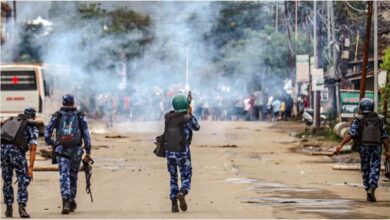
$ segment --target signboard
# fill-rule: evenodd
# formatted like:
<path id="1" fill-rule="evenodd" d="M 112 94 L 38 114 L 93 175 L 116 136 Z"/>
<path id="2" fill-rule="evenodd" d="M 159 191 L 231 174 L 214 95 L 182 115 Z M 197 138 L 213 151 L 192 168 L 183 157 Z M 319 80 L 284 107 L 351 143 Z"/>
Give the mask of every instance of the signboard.
<path id="1" fill-rule="evenodd" d="M 312 90 L 315 91 L 323 91 L 324 89 L 324 73 L 323 69 L 312 69 Z"/>
<path id="2" fill-rule="evenodd" d="M 379 88 L 383 88 L 385 86 L 386 82 L 386 78 L 387 72 L 385 71 L 381 71 L 378 75 L 378 84 Z"/>
<path id="3" fill-rule="evenodd" d="M 341 117 L 352 117 L 357 113 L 360 99 L 360 91 L 358 90 L 340 90 L 340 95 L 341 113 Z M 374 99 L 374 92 L 372 91 L 366 91 L 365 93 L 365 97 L 372 99 Z"/>
<path id="4" fill-rule="evenodd" d="M 300 83 L 304 83 L 309 82 L 310 79 L 309 74 L 309 55 L 305 54 L 307 55 L 296 55 L 296 77 L 297 77 L 296 81 Z"/>
<path id="5" fill-rule="evenodd" d="M 329 100 L 329 92 L 328 88 L 325 88 L 325 89 L 321 91 L 321 102 L 328 102 Z"/>

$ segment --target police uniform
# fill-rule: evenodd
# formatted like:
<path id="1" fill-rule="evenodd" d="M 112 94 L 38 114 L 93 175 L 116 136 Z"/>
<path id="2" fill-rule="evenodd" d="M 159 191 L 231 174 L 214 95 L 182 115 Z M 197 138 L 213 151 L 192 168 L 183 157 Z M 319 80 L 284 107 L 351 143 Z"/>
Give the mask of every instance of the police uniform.
<path id="1" fill-rule="evenodd" d="M 183 128 L 185 150 L 181 152 L 166 151 L 167 165 L 168 170 L 170 174 L 170 198 L 175 199 L 180 190 L 186 194 L 190 191 L 191 185 L 192 168 L 191 161 L 190 144 L 192 136 L 192 130 L 199 131 L 200 127 L 195 117 L 191 115 L 191 117 L 184 123 Z M 179 190 L 178 183 L 178 169 L 179 169 L 181 180 L 181 186 Z"/>
<path id="2" fill-rule="evenodd" d="M 373 146 L 365 146 L 360 144 L 359 148 L 359 152 L 361 160 L 361 168 L 363 180 L 363 184 L 367 192 L 368 188 L 374 188 L 374 189 L 378 187 L 378 182 L 380 173 L 381 161 L 382 146 L 381 144 Z M 359 138 L 361 134 L 359 134 L 361 124 L 360 126 L 361 119 L 356 118 L 353 122 L 349 132 L 353 139 Z M 385 122 L 381 128 L 380 126 L 381 134 L 381 138 L 384 139 L 389 137 L 386 131 Z"/>
<path id="3" fill-rule="evenodd" d="M 61 195 L 63 199 L 68 200 L 74 200 L 76 196 L 77 190 L 77 180 L 83 153 L 84 153 L 82 148 L 81 145 L 68 147 L 69 146 L 56 146 L 55 151 L 56 156 L 59 168 L 60 177 L 60 181 Z M 85 151 L 89 156 L 91 149 L 91 141 L 88 127 L 86 119 L 83 113 L 79 113 L 79 126 L 84 144 Z M 54 114 L 49 122 L 44 134 L 46 143 L 53 146 L 57 144 L 51 139 L 54 129 L 58 129 L 57 127 L 59 123 L 60 118 L 60 114 Z M 61 108 L 61 110 L 66 111 L 76 111 L 76 108 Z"/>
<path id="4" fill-rule="evenodd" d="M 28 199 L 28 193 L 27 188 L 31 180 L 30 176 L 28 174 L 28 164 L 25 156 L 26 152 L 32 144 L 37 145 L 38 141 L 37 141 L 39 133 L 37 128 L 35 124 L 28 123 L 26 127 L 24 135 L 29 146 L 26 146 L 22 149 L 12 144 L 4 143 L 1 144 L 1 164 L 3 183 L 3 187 L 4 203 L 7 205 L 12 205 L 14 201 L 14 195 L 13 191 L 12 182 L 13 170 L 15 170 L 16 175 L 18 184 L 17 203 L 26 206 Z"/>

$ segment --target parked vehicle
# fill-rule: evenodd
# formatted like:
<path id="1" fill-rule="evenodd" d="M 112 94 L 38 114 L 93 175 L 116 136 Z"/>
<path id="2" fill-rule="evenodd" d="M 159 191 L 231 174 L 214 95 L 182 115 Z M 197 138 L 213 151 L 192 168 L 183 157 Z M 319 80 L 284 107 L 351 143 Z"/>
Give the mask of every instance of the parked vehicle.
<path id="1" fill-rule="evenodd" d="M 38 129 L 43 133 L 44 126 L 49 119 L 49 115 L 45 113 L 48 99 L 51 94 L 50 86 L 48 85 L 47 81 L 44 77 L 44 70 L 40 65 L 18 64 L 12 64 L 8 65 L 0 65 L 1 75 L 1 98 L 0 117 L 1 123 L 11 116 L 15 116 L 22 113 L 26 107 L 34 107 L 37 111 L 37 116 L 36 120 L 38 124 Z"/>
<path id="2" fill-rule="evenodd" d="M 306 125 L 311 126 L 313 124 L 314 120 L 314 110 L 310 108 L 305 108 L 303 113 L 302 116 L 302 122 L 305 122 Z M 322 126 L 326 126 L 328 120 L 327 118 L 327 114 L 325 113 L 320 113 L 320 125 Z"/>

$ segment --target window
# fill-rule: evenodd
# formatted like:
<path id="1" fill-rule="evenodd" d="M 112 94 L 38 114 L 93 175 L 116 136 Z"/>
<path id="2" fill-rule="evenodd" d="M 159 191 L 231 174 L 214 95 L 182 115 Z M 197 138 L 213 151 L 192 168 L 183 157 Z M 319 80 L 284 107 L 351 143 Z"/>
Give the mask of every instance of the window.
<path id="1" fill-rule="evenodd" d="M 37 90 L 37 81 L 35 71 L 28 70 L 30 71 L 1 71 L 1 91 L 14 91 L 33 90 Z"/>

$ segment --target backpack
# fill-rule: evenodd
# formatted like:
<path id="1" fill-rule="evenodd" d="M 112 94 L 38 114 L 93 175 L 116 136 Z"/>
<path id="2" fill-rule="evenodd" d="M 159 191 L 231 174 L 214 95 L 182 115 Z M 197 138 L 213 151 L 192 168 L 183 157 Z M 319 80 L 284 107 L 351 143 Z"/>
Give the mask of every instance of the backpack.
<path id="1" fill-rule="evenodd" d="M 366 146 L 381 145 L 382 143 L 381 133 L 381 129 L 383 126 L 383 122 L 379 117 L 377 114 L 372 114 L 362 118 L 360 122 L 360 144 Z"/>
<path id="2" fill-rule="evenodd" d="M 59 115 L 60 119 L 58 125 L 56 129 L 57 130 L 56 135 L 56 140 L 58 144 L 59 145 L 67 147 L 81 145 L 82 140 L 81 137 L 81 133 L 79 121 L 79 116 L 80 112 L 76 110 L 77 111 L 65 111 L 61 110 L 56 113 Z"/>
<path id="3" fill-rule="evenodd" d="M 184 113 L 171 112 L 166 115 L 165 128 L 163 139 L 165 143 L 166 150 L 174 152 L 180 152 L 185 151 L 185 140 L 183 128 L 184 124 L 186 120 L 185 113 Z"/>
<path id="4" fill-rule="evenodd" d="M 12 144 L 21 149 L 23 149 L 27 147 L 27 141 L 24 135 L 25 131 L 26 128 L 29 123 L 29 120 L 23 115 L 19 115 L 16 117 L 12 117 L 5 121 L 5 122 L 1 127 L 1 139 L 3 143 L 7 143 Z"/>
<path id="5" fill-rule="evenodd" d="M 156 147 L 153 152 L 157 157 L 166 157 L 166 152 L 165 152 L 166 150 L 164 140 L 163 138 L 164 134 L 161 135 L 156 137 L 155 140 L 154 145 L 155 143 Z"/>

